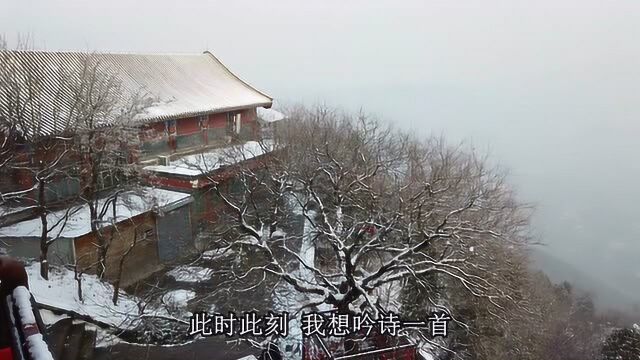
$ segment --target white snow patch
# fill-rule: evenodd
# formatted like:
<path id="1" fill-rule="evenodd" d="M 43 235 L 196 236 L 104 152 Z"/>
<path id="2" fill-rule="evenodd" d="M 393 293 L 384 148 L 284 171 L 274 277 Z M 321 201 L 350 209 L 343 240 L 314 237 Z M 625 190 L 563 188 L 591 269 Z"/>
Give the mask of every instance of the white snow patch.
<path id="1" fill-rule="evenodd" d="M 42 334 L 35 334 L 30 336 L 26 339 L 28 346 L 28 350 L 31 355 L 31 358 L 41 360 L 54 360 L 49 350 L 47 345 L 43 339 Z"/>
<path id="2" fill-rule="evenodd" d="M 302 340 L 301 324 L 298 319 L 299 315 L 293 315 L 294 312 L 298 310 L 300 306 L 305 300 L 303 294 L 295 290 L 292 285 L 283 281 L 278 284 L 274 290 L 273 303 L 273 307 L 274 311 L 279 313 L 286 312 L 290 314 L 288 327 L 289 333 L 287 337 L 278 339 L 278 345 L 283 355 L 283 359 L 289 360 L 300 359 L 302 354 Z"/>
<path id="3" fill-rule="evenodd" d="M 257 358 L 253 355 L 249 355 L 238 359 L 236 360 L 257 360 Z"/>
<path id="4" fill-rule="evenodd" d="M 206 281 L 211 279 L 213 272 L 212 270 L 207 268 L 196 266 L 179 266 L 166 273 L 177 281 L 182 282 L 201 282 Z"/>
<path id="5" fill-rule="evenodd" d="M 209 152 L 185 156 L 181 158 L 171 161 L 170 165 L 153 165 L 144 167 L 144 170 L 156 172 L 189 176 L 199 176 L 218 169 L 222 167 L 236 164 L 262 155 L 273 151 L 273 144 L 269 142 L 248 141 L 242 144 L 221 148 L 214 149 Z"/>
<path id="6" fill-rule="evenodd" d="M 218 311 L 218 306 L 215 304 L 211 304 L 209 307 L 209 313 L 212 314 L 217 313 Z"/>
<path id="7" fill-rule="evenodd" d="M 44 324 L 47 326 L 52 325 L 63 319 L 68 318 L 68 316 L 64 314 L 62 315 L 57 315 L 52 312 L 52 311 L 44 309 L 40 309 L 40 315 Z"/>
<path id="8" fill-rule="evenodd" d="M 173 309 L 177 309 L 186 308 L 189 300 L 195 298 L 196 294 L 194 291 L 189 290 L 185 290 L 179 289 L 181 290 L 174 290 L 169 292 L 164 295 L 162 299 L 163 303 Z"/>
<path id="9" fill-rule="evenodd" d="M 270 108 L 257 107 L 259 108 L 256 108 L 258 120 L 260 120 L 266 123 L 270 123 L 280 121 L 284 119 L 285 119 L 285 115 L 280 112 Z"/>
<path id="10" fill-rule="evenodd" d="M 98 348 L 103 347 L 111 347 L 119 343 L 126 342 L 117 336 L 108 332 L 101 328 L 85 322 L 85 328 L 88 330 L 92 330 L 96 332 L 96 342 L 95 346 Z"/>
<path id="11" fill-rule="evenodd" d="M 114 305 L 112 301 L 114 290 L 112 285 L 101 281 L 94 275 L 83 274 L 82 279 L 82 287 L 83 301 L 79 300 L 74 272 L 64 268 L 51 267 L 48 281 L 40 276 L 39 263 L 32 263 L 25 268 L 29 277 L 29 287 L 37 302 L 62 309 L 76 312 L 102 322 L 121 328 L 128 328 L 135 327 L 139 321 L 138 298 L 120 291 L 118 305 Z M 147 307 L 146 314 L 159 313 L 160 310 Z"/>
<path id="12" fill-rule="evenodd" d="M 152 210 L 157 207 L 162 208 L 188 199 L 190 195 L 185 193 L 146 187 L 134 192 L 124 192 L 117 197 L 115 222 L 119 222 Z M 62 223 L 48 235 L 52 238 L 75 238 L 91 232 L 91 220 L 89 206 L 85 204 L 54 212 L 47 215 L 48 224 Z M 1 228 L 0 237 L 36 237 L 41 235 L 41 221 L 38 217 Z M 111 210 L 102 218 L 103 226 L 111 225 L 113 219 Z M 102 199 L 97 202 L 100 209 L 107 199 Z M 60 221 L 68 217 L 66 222 Z"/>
<path id="13" fill-rule="evenodd" d="M 288 283 L 281 281 L 274 290 L 273 303 L 273 307 L 276 312 L 287 312 L 291 314 L 289 325 L 289 333 L 287 337 L 278 339 L 278 345 L 283 355 L 283 359 L 289 360 L 300 359 L 302 355 L 302 349 L 303 337 L 301 329 L 301 323 L 299 319 L 299 314 L 293 316 L 303 305 L 311 300 L 306 294 L 296 291 L 293 286 Z M 306 219 L 305 219 L 301 245 L 298 256 L 310 267 L 313 268 L 315 260 L 315 247 L 313 241 L 313 225 Z M 314 273 L 300 262 L 298 269 L 293 271 L 292 276 L 310 283 L 315 283 L 315 278 Z M 309 212 L 310 217 L 316 216 L 314 212 Z"/>
<path id="14" fill-rule="evenodd" d="M 299 265 L 299 272 L 301 277 L 306 280 L 312 282 L 314 281 L 314 275 L 312 270 L 306 267 L 307 266 L 313 268 L 315 259 L 315 246 L 313 239 L 315 235 L 314 233 L 313 226 L 306 217 L 305 217 L 302 239 L 300 247 L 299 255 L 306 266 L 302 262 Z M 308 217 L 314 218 L 316 214 L 312 211 L 308 211 Z"/>
<path id="15" fill-rule="evenodd" d="M 422 348 L 418 350 L 420 356 L 425 360 L 435 360 L 435 358 L 431 353 L 426 350 Z"/>

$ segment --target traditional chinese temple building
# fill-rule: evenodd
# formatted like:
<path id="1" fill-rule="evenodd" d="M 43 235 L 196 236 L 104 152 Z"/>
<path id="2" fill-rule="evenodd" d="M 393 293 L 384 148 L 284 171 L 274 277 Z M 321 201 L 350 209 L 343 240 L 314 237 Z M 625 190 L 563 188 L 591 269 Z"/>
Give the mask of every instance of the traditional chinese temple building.
<path id="1" fill-rule="evenodd" d="M 82 129 L 68 124 L 61 115 L 73 110 L 75 94 L 60 87 L 66 76 L 83 73 L 89 60 L 117 83 L 121 99 L 144 98 L 140 111 L 130 118 L 127 125 L 137 128 L 141 157 L 134 159 L 146 175 L 148 187 L 143 192 L 145 196 L 131 195 L 136 209 L 128 209 L 108 220 L 117 224 L 135 224 L 136 230 L 124 231 L 113 246 L 113 251 L 126 250 L 134 240 L 142 238 L 146 241 L 145 249 L 133 253 L 129 260 L 131 269 L 140 271 L 129 280 L 135 281 L 156 269 L 164 262 L 174 260 L 194 246 L 194 237 L 201 223 L 213 220 L 216 206 L 206 190 L 213 178 L 220 182 L 232 182 L 234 165 L 240 162 L 253 162 L 257 165 L 272 150 L 261 141 L 261 127 L 257 120 L 257 110 L 271 107 L 273 99 L 238 77 L 208 51 L 201 54 L 132 54 L 26 51 L 0 51 L 2 62 L 15 68 L 12 74 L 17 82 L 30 79 L 37 83 L 38 108 L 42 111 L 30 128 L 38 134 L 29 134 L 54 141 L 61 136 L 78 136 Z M 83 205 L 75 203 L 84 179 L 66 174 L 47 181 L 45 192 L 48 203 L 56 207 L 47 216 L 54 222 L 64 215 L 70 225 L 56 235 L 64 240 L 54 245 L 52 262 L 71 263 L 75 261 L 91 261 L 95 251 L 94 241 Z M 38 257 L 40 229 L 31 204 L 26 200 L 3 205 L 0 211 L 0 237 L 7 245 L 7 250 L 22 256 Z M 35 190 L 36 180 L 32 172 L 3 169 L 0 189 L 2 193 Z M 119 188 L 119 178 L 111 169 L 100 174 L 100 191 L 106 194 Z M 20 148 L 25 150 L 24 161 L 37 162 L 39 157 L 56 156 L 52 153 L 28 155 L 30 148 L 28 142 Z M 0 94 L 0 110 L 10 108 L 12 101 L 11 94 L 3 90 Z M 68 158 L 70 165 L 76 162 L 81 167 L 82 160 Z M 107 121 L 99 126 L 114 126 Z M 240 156 L 230 156 L 231 151 Z"/>

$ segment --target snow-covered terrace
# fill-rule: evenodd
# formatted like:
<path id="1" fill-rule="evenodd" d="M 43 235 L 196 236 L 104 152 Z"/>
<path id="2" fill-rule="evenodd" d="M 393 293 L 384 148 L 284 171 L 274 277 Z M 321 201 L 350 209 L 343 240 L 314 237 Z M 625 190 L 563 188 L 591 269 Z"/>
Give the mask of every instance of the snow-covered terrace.
<path id="1" fill-rule="evenodd" d="M 259 107 L 255 110 L 257 110 L 257 114 L 258 120 L 259 120 L 265 123 L 271 123 L 283 120 L 285 119 L 285 115 L 282 113 L 276 110 L 269 108 Z"/>
<path id="2" fill-rule="evenodd" d="M 115 223 L 120 222 L 155 209 L 168 210 L 175 208 L 192 201 L 190 194 L 154 188 L 145 187 L 135 191 L 130 191 L 119 194 L 117 198 Z M 59 222 L 61 224 L 55 227 L 53 231 L 49 236 L 53 238 L 57 237 L 64 238 L 75 238 L 91 232 L 89 206 L 85 204 L 53 212 L 47 215 L 47 220 L 50 226 Z M 0 228 L 0 237 L 40 237 L 42 226 L 40 218 L 35 218 Z M 103 218 L 103 226 L 111 225 L 113 219 L 111 208 Z M 106 200 L 101 198 L 98 202 L 98 209 L 102 207 Z"/>
<path id="3" fill-rule="evenodd" d="M 273 150 L 273 144 L 270 142 L 249 141 L 244 143 L 226 147 L 213 149 L 207 152 L 185 156 L 171 161 L 170 165 L 153 165 L 144 167 L 144 170 L 161 173 L 194 177 L 206 174 L 226 166 L 232 165 L 261 156 Z"/>

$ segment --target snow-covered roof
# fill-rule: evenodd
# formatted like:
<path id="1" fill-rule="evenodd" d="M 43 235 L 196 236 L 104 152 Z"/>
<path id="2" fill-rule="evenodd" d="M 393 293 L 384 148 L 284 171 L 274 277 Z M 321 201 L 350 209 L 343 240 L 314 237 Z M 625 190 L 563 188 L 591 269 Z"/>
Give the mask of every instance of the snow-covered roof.
<path id="1" fill-rule="evenodd" d="M 171 161 L 169 165 L 153 165 L 144 167 L 144 170 L 155 172 L 193 177 L 206 174 L 225 166 L 233 165 L 246 160 L 252 159 L 272 151 L 273 145 L 269 142 L 249 141 L 241 144 L 220 148 L 213 149 L 210 151 L 198 154 L 190 155 Z"/>
<path id="2" fill-rule="evenodd" d="M 270 123 L 280 121 L 285 119 L 285 115 L 278 111 L 270 108 L 259 107 L 258 109 L 257 107 L 257 114 L 258 120 L 259 120 L 266 123 Z"/>
<path id="3" fill-rule="evenodd" d="M 189 194 L 161 189 L 147 187 L 134 192 L 124 192 L 117 197 L 116 212 L 116 223 L 136 216 L 157 208 L 167 210 L 172 207 L 192 201 Z M 54 212 L 47 215 L 49 226 L 60 222 L 49 235 L 50 237 L 75 238 L 91 232 L 89 206 L 86 204 Z M 34 218 L 0 228 L 0 237 L 36 237 L 41 235 L 42 224 L 40 218 Z M 106 226 L 112 223 L 112 212 L 110 211 L 103 217 L 103 222 Z M 97 202 L 101 208 L 106 199 L 102 199 Z M 59 222 L 68 215 L 67 221 Z"/>
<path id="4" fill-rule="evenodd" d="M 136 122 L 147 122 L 195 116 L 211 113 L 249 107 L 271 106 L 272 98 L 249 85 L 234 74 L 208 51 L 201 54 L 128 54 L 38 51 L 13 51 L 5 50 L 0 52 L 0 63 L 12 68 L 10 73 L 15 81 L 23 81 L 31 75 L 35 75 L 42 91 L 38 92 L 36 101 L 41 104 L 44 110 L 38 135 L 47 135 L 66 130 L 65 119 L 57 119 L 54 113 L 61 114 L 67 113 L 66 108 L 55 109 L 61 107 L 70 107 L 73 103 L 72 92 L 61 88 L 62 81 L 70 74 L 80 75 L 87 62 L 98 64 L 98 70 L 114 77 L 121 84 L 120 99 L 124 103 L 136 95 L 144 94 L 156 101 L 144 109 L 143 113 L 135 118 Z M 1 91 L 0 96 L 0 106 L 6 106 L 10 99 Z"/>

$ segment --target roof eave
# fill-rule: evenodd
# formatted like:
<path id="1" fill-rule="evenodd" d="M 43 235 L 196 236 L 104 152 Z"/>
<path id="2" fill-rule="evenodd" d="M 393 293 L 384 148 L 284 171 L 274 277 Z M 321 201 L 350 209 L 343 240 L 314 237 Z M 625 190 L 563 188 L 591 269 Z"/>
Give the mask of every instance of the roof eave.
<path id="1" fill-rule="evenodd" d="M 221 61 L 214 55 L 210 52 L 205 50 L 204 54 L 207 54 L 231 75 L 243 84 L 248 88 L 252 90 L 269 99 L 269 103 L 271 104 L 273 101 L 273 97 L 259 90 L 238 76 L 233 72 Z"/>
<path id="2" fill-rule="evenodd" d="M 255 108 L 260 107 L 270 108 L 272 106 L 272 102 L 262 102 L 260 103 L 255 103 L 244 105 L 233 106 L 203 111 L 199 111 L 183 113 L 150 117 L 141 119 L 135 122 L 142 124 L 147 124 L 156 122 L 160 121 L 175 120 L 184 118 L 188 118 L 206 115 L 214 114 L 247 109 Z"/>

